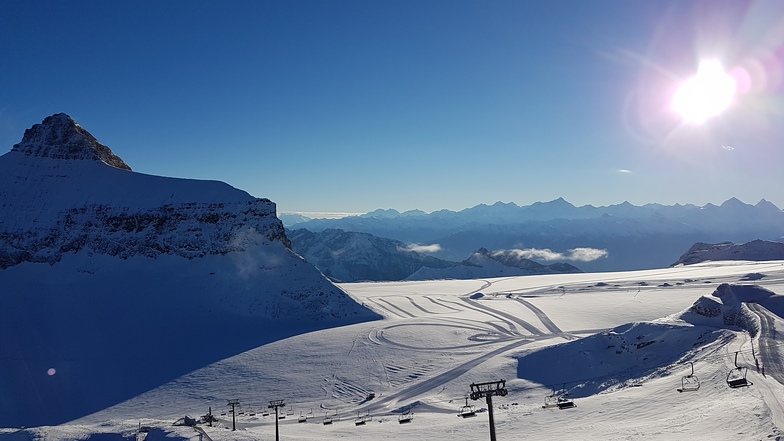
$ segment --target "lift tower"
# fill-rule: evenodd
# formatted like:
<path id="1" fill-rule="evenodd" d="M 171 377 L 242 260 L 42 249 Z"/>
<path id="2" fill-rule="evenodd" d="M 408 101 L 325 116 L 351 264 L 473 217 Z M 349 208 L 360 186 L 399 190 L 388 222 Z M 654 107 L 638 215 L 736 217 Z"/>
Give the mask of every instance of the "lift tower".
<path id="1" fill-rule="evenodd" d="M 231 406 L 232 420 L 232 430 L 235 431 L 236 429 L 236 416 L 235 407 L 239 405 L 240 403 L 238 399 L 230 399 L 232 400 L 227 400 L 228 402 L 227 406 Z"/>
<path id="2" fill-rule="evenodd" d="M 274 408 L 275 412 L 275 427 L 276 431 L 275 440 L 279 441 L 279 423 L 278 408 L 286 406 L 284 400 L 274 400 L 269 402 L 268 408 Z"/>
<path id="3" fill-rule="evenodd" d="M 505 386 L 505 380 L 498 380 L 498 381 L 479 383 L 473 383 L 470 385 L 471 391 L 470 398 L 473 400 L 477 400 L 480 398 L 485 397 L 487 403 L 489 415 L 490 441 L 496 441 L 492 400 L 492 396 L 506 396 L 508 392 Z"/>

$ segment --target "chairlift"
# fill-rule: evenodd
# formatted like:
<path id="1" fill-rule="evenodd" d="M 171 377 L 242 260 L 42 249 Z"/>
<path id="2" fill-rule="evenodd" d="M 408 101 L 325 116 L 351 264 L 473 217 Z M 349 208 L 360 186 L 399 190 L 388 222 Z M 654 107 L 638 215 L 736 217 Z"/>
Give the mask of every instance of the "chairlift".
<path id="1" fill-rule="evenodd" d="M 269 410 L 266 410 L 266 409 L 262 411 L 262 416 L 269 416 Z"/>
<path id="2" fill-rule="evenodd" d="M 298 423 L 303 423 L 307 421 L 307 416 L 305 415 L 301 412 L 301 414 L 298 418 Z"/>
<path id="3" fill-rule="evenodd" d="M 330 425 L 332 424 L 332 420 L 331 416 L 328 415 L 328 413 L 325 413 L 325 416 L 323 420 L 323 425 Z"/>
<path id="4" fill-rule="evenodd" d="M 357 417 L 354 421 L 356 426 L 365 425 L 366 423 L 364 416 L 361 416 L 359 411 L 358 410 Z"/>
<path id="5" fill-rule="evenodd" d="M 748 369 L 744 367 L 739 366 L 737 362 L 738 353 L 736 350 L 735 357 L 735 367 L 728 373 L 727 378 L 727 383 L 729 387 L 734 388 L 743 387 L 752 385 L 754 384 L 746 379 Z"/>
<path id="6" fill-rule="evenodd" d="M 693 362 L 689 362 L 691 366 L 691 374 L 682 377 L 682 386 L 677 392 L 683 392 L 698 391 L 700 388 L 700 383 L 698 377 L 694 373 L 694 369 Z"/>
<path id="7" fill-rule="evenodd" d="M 551 408 L 558 407 L 558 395 L 554 387 L 553 388 L 552 393 L 544 397 L 544 404 L 541 408 Z"/>
<path id="8" fill-rule="evenodd" d="M 289 407 L 288 411 L 285 413 L 288 415 L 292 415 L 294 414 L 293 407 Z"/>
<path id="9" fill-rule="evenodd" d="M 413 414 L 410 409 L 410 407 L 406 409 L 405 409 L 398 418 L 399 424 L 403 424 L 410 423 L 413 419 Z"/>
<path id="10" fill-rule="evenodd" d="M 559 410 L 574 408 L 576 405 L 565 388 L 565 383 L 562 389 L 562 392 L 557 398 L 556 404 Z"/>
<path id="11" fill-rule="evenodd" d="M 465 401 L 466 399 L 466 403 L 459 411 L 458 416 L 464 418 L 468 418 L 477 416 L 476 415 L 475 406 L 471 405 L 468 404 L 468 398 L 466 395 Z"/>

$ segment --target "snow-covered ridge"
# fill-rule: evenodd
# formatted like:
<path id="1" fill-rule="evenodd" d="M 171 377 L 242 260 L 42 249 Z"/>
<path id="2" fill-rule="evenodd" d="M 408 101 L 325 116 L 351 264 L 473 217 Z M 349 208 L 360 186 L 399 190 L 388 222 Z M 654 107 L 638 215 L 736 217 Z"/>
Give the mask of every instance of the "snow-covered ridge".
<path id="1" fill-rule="evenodd" d="M 282 224 L 275 215 L 276 205 L 267 199 L 257 198 L 221 182 L 159 177 L 132 172 L 124 162 L 66 115 L 60 114 L 49 117 L 27 130 L 22 141 L 0 158 L 0 206 L 5 214 L 0 220 L 0 269 L 24 262 L 58 262 L 64 254 L 87 248 L 94 252 L 125 258 L 136 255 L 151 257 L 168 254 L 191 258 L 243 250 L 248 244 L 246 231 L 253 230 L 261 234 L 251 236 L 266 241 L 280 241 L 290 248 Z"/>
<path id="2" fill-rule="evenodd" d="M 421 268 L 446 268 L 457 264 L 432 257 L 412 250 L 402 242 L 378 237 L 364 233 L 347 232 L 337 229 L 329 229 L 316 233 L 304 229 L 288 230 L 287 235 L 292 243 L 292 249 L 318 268 L 327 276 L 337 281 L 345 282 L 402 280 Z"/>
<path id="3" fill-rule="evenodd" d="M 726 242 L 715 244 L 711 244 L 700 242 L 696 243 L 684 254 L 679 259 L 673 266 L 681 264 L 687 265 L 707 261 L 732 260 L 764 261 L 773 260 L 780 260 L 784 259 L 784 243 L 774 241 L 754 240 L 749 242 L 738 244 L 739 243 Z"/>

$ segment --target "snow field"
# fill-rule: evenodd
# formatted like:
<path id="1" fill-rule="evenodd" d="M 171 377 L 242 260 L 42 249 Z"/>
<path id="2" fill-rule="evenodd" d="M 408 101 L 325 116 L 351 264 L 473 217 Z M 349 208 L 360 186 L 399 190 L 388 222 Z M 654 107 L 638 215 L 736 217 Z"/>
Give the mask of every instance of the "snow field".
<path id="1" fill-rule="evenodd" d="M 784 387 L 775 380 L 776 368 L 771 365 L 764 378 L 755 368 L 754 355 L 759 355 L 761 334 L 754 341 L 742 330 L 696 326 L 673 317 L 716 289 L 719 283 L 740 283 L 745 275 L 756 272 L 765 276 L 752 282 L 777 293 L 784 292 L 784 265 L 780 262 L 726 262 L 648 271 L 550 276 L 531 276 L 488 280 L 397 283 L 361 283 L 340 285 L 355 299 L 385 316 L 385 320 L 311 332 L 272 342 L 189 373 L 169 383 L 73 423 L 106 432 L 139 422 L 170 431 L 170 423 L 186 414 L 201 417 L 210 405 L 221 421 L 214 428 L 199 425 L 212 440 L 274 439 L 274 420 L 269 416 L 237 415 L 238 432 L 224 428 L 231 424 L 225 400 L 239 399 L 244 410 L 266 408 L 269 400 L 284 399 L 294 415 L 279 421 L 282 440 L 371 439 L 421 440 L 488 439 L 487 411 L 467 420 L 456 416 L 472 383 L 505 379 L 509 395 L 493 399 L 498 439 L 674 440 L 780 439 L 784 420 Z M 569 410 L 542 409 L 544 398 L 554 388 L 571 390 L 577 407 Z M 735 351 L 754 386 L 732 389 L 726 385 L 727 374 L 734 369 Z M 694 372 L 701 384 L 699 391 L 678 393 L 682 377 L 690 373 L 689 361 L 694 362 Z M 40 429 L 53 439 L 87 439 L 60 437 L 71 425 Z M 415 417 L 410 424 L 398 424 L 398 414 L 410 405 Z M 358 427 L 353 419 L 369 412 L 373 419 Z M 340 415 L 331 425 L 322 425 L 324 415 Z M 774 315 L 772 327 L 784 330 L 784 321 Z M 297 415 L 313 413 L 306 423 L 297 423 Z M 541 333 L 529 332 L 520 322 L 528 322 Z M 768 343 L 773 350 L 784 343 L 777 339 Z M 469 299 L 476 291 L 485 294 L 478 300 Z M 584 338 L 589 330 L 606 332 Z M 468 400 L 480 410 L 486 403 Z M 190 439 L 179 431 L 173 439 Z"/>

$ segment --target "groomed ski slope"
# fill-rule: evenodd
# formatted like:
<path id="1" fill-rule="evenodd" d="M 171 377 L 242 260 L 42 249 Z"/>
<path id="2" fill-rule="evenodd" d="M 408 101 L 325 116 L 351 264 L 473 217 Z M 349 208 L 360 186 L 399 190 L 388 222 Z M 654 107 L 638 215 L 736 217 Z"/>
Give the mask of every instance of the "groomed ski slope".
<path id="1" fill-rule="evenodd" d="M 720 284 L 757 285 L 778 294 L 784 292 L 784 262 L 734 262 L 729 261 L 645 271 L 514 277 L 484 280 L 341 284 L 352 297 L 386 317 L 382 320 L 304 334 L 271 343 L 207 366 L 116 406 L 63 426 L 4 431 L 0 439 L 135 439 L 139 424 L 151 427 L 147 440 L 173 439 L 251 440 L 275 438 L 274 416 L 262 416 L 270 400 L 284 399 L 286 419 L 279 419 L 281 440 L 421 440 L 490 439 L 485 401 L 470 401 L 478 415 L 474 418 L 458 418 L 471 383 L 505 379 L 509 395 L 494 398 L 497 439 L 694 440 L 781 439 L 784 422 L 784 371 L 779 353 L 784 345 L 775 329 L 784 329 L 783 319 L 760 304 L 747 304 L 762 324 L 755 339 L 738 327 L 698 325 L 677 318 L 702 296 L 710 296 Z M 209 406 L 220 421 L 212 428 L 200 423 L 199 431 L 170 425 L 185 415 L 196 417 L 206 414 Z M 571 409 L 543 408 L 545 396 L 568 389 L 577 407 Z M 732 389 L 726 383 L 728 372 L 738 373 L 734 363 L 735 352 L 752 386 Z M 699 391 L 679 393 L 683 377 L 691 373 L 690 361 L 700 382 Z M 231 431 L 232 419 L 226 404 L 228 399 L 238 399 L 237 431 Z M 398 418 L 404 409 L 413 412 L 412 422 L 400 425 Z M 766 369 L 764 377 L 755 367 L 755 357 Z M 365 425 L 356 425 L 356 418 L 365 416 Z"/>

